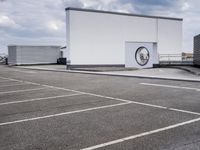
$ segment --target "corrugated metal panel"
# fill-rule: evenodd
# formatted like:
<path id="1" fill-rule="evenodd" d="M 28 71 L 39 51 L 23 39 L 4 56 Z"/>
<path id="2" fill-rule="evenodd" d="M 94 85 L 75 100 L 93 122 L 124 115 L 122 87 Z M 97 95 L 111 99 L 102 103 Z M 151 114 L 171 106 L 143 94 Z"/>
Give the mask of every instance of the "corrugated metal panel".
<path id="1" fill-rule="evenodd" d="M 15 58 L 13 57 L 12 59 L 16 59 L 15 65 L 32 64 L 47 64 L 56 63 L 58 58 L 59 58 L 60 54 L 60 47 L 58 46 L 16 46 L 16 50 L 10 52 L 12 53 L 8 54 L 11 56 L 14 55 L 15 52 L 16 54 Z"/>
<path id="2" fill-rule="evenodd" d="M 8 46 L 8 64 L 13 65 L 15 65 L 17 62 L 17 57 L 16 50 L 16 46 Z"/>
<path id="3" fill-rule="evenodd" d="M 194 37 L 194 65 L 200 65 L 200 35 L 198 35 Z"/>

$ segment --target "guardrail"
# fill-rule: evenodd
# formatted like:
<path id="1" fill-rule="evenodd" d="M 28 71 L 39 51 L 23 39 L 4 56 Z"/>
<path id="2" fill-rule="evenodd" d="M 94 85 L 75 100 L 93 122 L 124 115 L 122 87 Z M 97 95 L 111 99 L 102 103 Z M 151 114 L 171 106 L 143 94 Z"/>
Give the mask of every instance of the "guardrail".
<path id="1" fill-rule="evenodd" d="M 0 64 L 7 64 L 7 55 L 3 53 L 1 54 L 0 55 Z"/>
<path id="2" fill-rule="evenodd" d="M 186 55 L 180 54 L 163 54 L 159 55 L 159 64 L 163 65 L 162 64 L 168 65 L 166 64 L 171 65 L 192 65 L 193 63 L 193 55 L 189 54 L 191 55 L 184 54 Z"/>

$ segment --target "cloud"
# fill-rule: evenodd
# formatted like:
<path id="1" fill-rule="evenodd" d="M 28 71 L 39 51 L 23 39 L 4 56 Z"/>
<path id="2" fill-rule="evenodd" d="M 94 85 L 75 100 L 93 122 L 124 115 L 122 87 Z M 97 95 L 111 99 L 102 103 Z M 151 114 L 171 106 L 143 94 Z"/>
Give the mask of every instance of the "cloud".
<path id="1" fill-rule="evenodd" d="M 15 21 L 4 15 L 1 15 L 0 18 L 0 27 L 14 27 L 15 28 L 17 26 L 15 22 Z"/>
<path id="2" fill-rule="evenodd" d="M 38 1 L 28 0 L 22 0 L 18 1 L 14 0 L 0 0 L 0 54 L 2 50 L 5 52 L 7 48 L 5 47 L 9 44 L 17 43 L 24 44 L 22 43 L 29 44 L 36 43 L 43 44 L 41 43 L 48 44 L 65 45 L 65 13 L 64 9 L 67 7 L 90 8 L 93 9 L 113 11 L 144 14 L 149 15 L 153 15 L 173 17 L 180 17 L 184 19 L 183 30 L 184 35 L 183 40 L 183 51 L 192 51 L 192 44 L 193 36 L 200 33 L 200 29 L 198 23 L 200 22 L 199 15 L 200 11 L 198 7 L 200 4 L 199 0 L 157 0 L 42 0 Z"/>

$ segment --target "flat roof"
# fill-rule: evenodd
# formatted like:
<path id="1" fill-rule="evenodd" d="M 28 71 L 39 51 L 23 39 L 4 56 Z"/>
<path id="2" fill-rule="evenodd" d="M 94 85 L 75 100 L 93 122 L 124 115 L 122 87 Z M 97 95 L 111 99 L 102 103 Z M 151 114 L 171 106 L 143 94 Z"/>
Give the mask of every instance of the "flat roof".
<path id="1" fill-rule="evenodd" d="M 140 17 L 151 18 L 162 19 L 175 20 L 179 21 L 183 21 L 183 19 L 181 18 L 176 18 L 168 17 L 158 16 L 142 15 L 138 14 L 126 13 L 116 12 L 108 11 L 98 10 L 90 9 L 80 8 L 68 7 L 65 9 L 66 11 L 71 10 L 79 11 L 90 12 L 100 13 L 111 14 L 118 15 L 131 16 Z"/>
<path id="2" fill-rule="evenodd" d="M 10 44 L 6 46 L 12 46 L 21 47 L 19 46 L 24 47 L 62 47 L 58 45 L 28 45 L 14 44 Z"/>

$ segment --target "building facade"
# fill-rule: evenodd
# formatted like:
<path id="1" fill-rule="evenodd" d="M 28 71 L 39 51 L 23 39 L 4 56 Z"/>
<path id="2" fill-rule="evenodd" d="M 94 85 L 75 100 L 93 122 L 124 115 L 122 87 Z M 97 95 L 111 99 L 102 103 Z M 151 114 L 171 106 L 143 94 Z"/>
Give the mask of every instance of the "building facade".
<path id="1" fill-rule="evenodd" d="M 194 65 L 200 66 L 200 34 L 194 37 L 194 47 L 193 58 L 194 56 L 193 61 Z"/>
<path id="2" fill-rule="evenodd" d="M 182 52 L 182 19 L 178 18 L 172 18 L 149 16 L 121 13 L 102 11 L 86 9 L 72 8 L 66 8 L 67 50 L 65 56 L 72 67 L 75 66 L 120 66 L 140 68 L 147 68 L 159 63 L 158 56 L 160 54 L 176 54 Z"/>
<path id="3" fill-rule="evenodd" d="M 36 46 L 18 45 L 11 45 L 9 46 L 8 47 L 8 64 L 11 65 L 22 65 L 39 64 L 53 64 L 57 63 L 57 60 L 60 56 L 60 46 Z"/>

